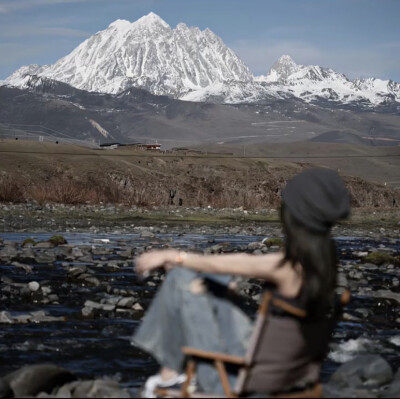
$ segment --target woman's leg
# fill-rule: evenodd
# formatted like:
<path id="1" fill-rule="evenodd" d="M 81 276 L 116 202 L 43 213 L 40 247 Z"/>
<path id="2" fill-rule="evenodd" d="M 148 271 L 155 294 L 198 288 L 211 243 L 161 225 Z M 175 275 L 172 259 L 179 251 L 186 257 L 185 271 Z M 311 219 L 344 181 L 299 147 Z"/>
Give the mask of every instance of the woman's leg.
<path id="1" fill-rule="evenodd" d="M 214 351 L 243 356 L 251 331 L 251 323 L 249 318 L 227 298 L 212 294 L 209 289 L 204 292 L 194 289 L 194 282 L 200 278 L 196 273 L 185 269 L 173 269 L 167 276 L 161 288 L 154 299 L 132 341 L 141 348 L 152 354 L 161 366 L 174 370 L 178 373 L 183 372 L 184 358 L 180 349 L 184 346 L 189 346 L 208 351 Z M 219 384 L 217 375 L 214 369 L 203 364 L 199 366 L 197 376 L 198 382 L 205 391 L 216 389 Z"/>

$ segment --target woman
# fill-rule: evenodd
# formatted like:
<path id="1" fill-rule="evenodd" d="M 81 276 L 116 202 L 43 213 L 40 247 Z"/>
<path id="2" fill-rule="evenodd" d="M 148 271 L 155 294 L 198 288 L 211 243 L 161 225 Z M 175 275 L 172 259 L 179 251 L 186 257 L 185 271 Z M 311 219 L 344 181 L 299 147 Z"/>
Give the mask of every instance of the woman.
<path id="1" fill-rule="evenodd" d="M 277 294 L 295 302 L 307 311 L 310 329 L 314 331 L 331 307 L 336 285 L 337 263 L 334 243 L 329 232 L 336 221 L 348 216 L 350 210 L 348 193 L 338 173 L 325 169 L 311 169 L 298 175 L 289 181 L 282 193 L 281 219 L 286 240 L 284 252 L 256 256 L 243 253 L 205 256 L 181 252 L 173 249 L 149 252 L 139 257 L 136 263 L 136 271 L 142 274 L 161 267 L 171 270 L 134 338 L 136 344 L 153 355 L 162 367 L 160 373 L 147 381 L 144 394 L 151 396 L 153 388 L 166 387 L 183 381 L 182 371 L 184 360 L 180 348 L 186 346 L 243 356 L 252 330 L 252 323 L 246 314 L 223 288 L 226 281 L 219 281 L 209 276 L 226 275 L 262 279 L 274 285 Z M 258 367 L 249 388 L 249 393 L 265 393 L 278 392 L 284 388 L 318 380 L 322 357 L 315 339 L 306 332 L 291 331 L 290 323 L 284 322 L 271 341 L 259 356 Z M 218 393 L 218 378 L 215 371 L 207 364 L 201 364 L 197 371 L 197 382 L 203 390 Z M 233 371 L 231 379 L 236 379 Z M 279 331 L 285 331 L 282 337 Z"/>

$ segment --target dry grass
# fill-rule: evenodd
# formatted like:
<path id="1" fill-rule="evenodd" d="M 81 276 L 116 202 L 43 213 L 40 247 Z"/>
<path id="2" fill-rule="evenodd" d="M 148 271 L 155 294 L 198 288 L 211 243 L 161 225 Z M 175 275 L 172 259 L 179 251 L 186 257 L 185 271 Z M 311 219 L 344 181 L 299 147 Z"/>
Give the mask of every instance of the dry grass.
<path id="1" fill-rule="evenodd" d="M 272 175 L 260 182 L 255 178 L 238 180 L 211 176 L 207 179 L 198 179 L 192 182 L 185 182 L 177 176 L 173 177 L 161 177 L 149 179 L 140 179 L 135 176 L 113 175 L 95 176 L 91 175 L 81 179 L 61 175 L 38 181 L 33 181 L 26 177 L 11 175 L 6 175 L 0 178 L 0 202 L 11 202 L 16 203 L 28 201 L 34 201 L 40 204 L 55 203 L 74 204 L 94 204 L 105 203 L 133 205 L 140 207 L 163 206 L 170 205 L 169 191 L 172 187 L 178 189 L 173 201 L 176 206 L 181 198 L 184 206 L 189 206 L 221 208 L 233 208 L 242 207 L 246 209 L 275 208 L 280 205 L 280 193 L 285 183 L 285 179 L 278 179 Z M 371 184 L 356 178 L 345 179 L 350 192 L 353 207 L 392 208 L 400 203 L 399 191 Z"/>
<path id="2" fill-rule="evenodd" d="M 17 151 L 2 154 L 0 161 L 0 202 L 17 202 L 34 201 L 39 203 L 92 204 L 105 203 L 135 205 L 141 207 L 168 206 L 170 202 L 169 190 L 177 190 L 173 199 L 174 205 L 178 205 L 181 198 L 184 206 L 198 207 L 260 209 L 279 207 L 281 191 L 287 181 L 296 174 L 313 165 L 302 163 L 290 163 L 265 159 L 240 159 L 232 157 L 197 157 L 167 156 L 126 152 L 112 152 L 83 149 L 73 146 L 54 146 L 41 143 L 27 143 L 10 143 L 10 150 Z M 387 186 L 370 183 L 357 177 L 344 178 L 350 191 L 353 208 L 361 207 L 394 209 L 400 207 L 400 191 Z"/>
<path id="3" fill-rule="evenodd" d="M 14 202 L 16 203 L 24 201 L 24 187 L 23 183 L 20 179 L 16 179 L 11 176 L 7 175 L 0 178 L 0 202 Z"/>

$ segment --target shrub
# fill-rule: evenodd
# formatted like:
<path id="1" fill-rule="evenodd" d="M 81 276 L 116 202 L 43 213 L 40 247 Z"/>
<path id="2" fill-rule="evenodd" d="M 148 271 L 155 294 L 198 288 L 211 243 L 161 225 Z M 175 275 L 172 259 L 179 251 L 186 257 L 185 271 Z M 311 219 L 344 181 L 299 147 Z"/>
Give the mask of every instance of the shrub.
<path id="1" fill-rule="evenodd" d="M 28 245 L 34 245 L 32 246 L 36 245 L 36 241 L 35 240 L 31 238 L 28 238 L 24 240 L 22 244 L 23 248 L 24 247 Z"/>
<path id="2" fill-rule="evenodd" d="M 48 242 L 52 243 L 55 246 L 67 244 L 67 241 L 63 236 L 59 235 L 55 235 L 49 239 Z"/>
<path id="3" fill-rule="evenodd" d="M 382 252 L 373 252 L 362 259 L 366 263 L 372 263 L 376 265 L 381 265 L 385 263 L 395 263 L 396 259 L 396 258 L 386 253 Z"/>
<path id="4" fill-rule="evenodd" d="M 25 185 L 22 179 L 16 178 L 8 175 L 0 179 L 0 202 L 11 202 L 18 203 L 24 201 L 24 192 L 23 188 Z"/>
<path id="5" fill-rule="evenodd" d="M 276 246 L 283 247 L 284 245 L 284 241 L 280 238 L 269 238 L 263 241 L 263 242 L 266 246 L 270 247 L 272 246 Z"/>

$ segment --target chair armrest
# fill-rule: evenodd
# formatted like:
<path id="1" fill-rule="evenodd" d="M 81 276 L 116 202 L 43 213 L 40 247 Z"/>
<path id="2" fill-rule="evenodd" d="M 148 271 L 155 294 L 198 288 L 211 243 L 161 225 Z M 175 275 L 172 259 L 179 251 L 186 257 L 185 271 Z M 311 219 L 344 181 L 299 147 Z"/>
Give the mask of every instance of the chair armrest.
<path id="1" fill-rule="evenodd" d="M 182 347 L 182 351 L 185 355 L 200 358 L 211 360 L 218 360 L 223 362 L 228 363 L 239 365 L 245 365 L 246 363 L 244 357 L 240 357 L 216 352 L 211 352 L 200 350 L 195 348 L 187 347 Z"/>

